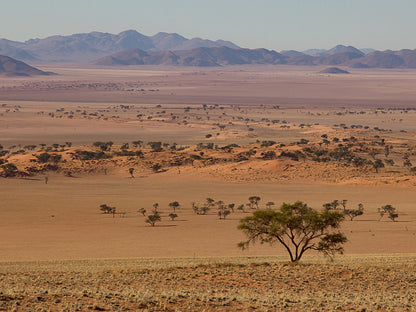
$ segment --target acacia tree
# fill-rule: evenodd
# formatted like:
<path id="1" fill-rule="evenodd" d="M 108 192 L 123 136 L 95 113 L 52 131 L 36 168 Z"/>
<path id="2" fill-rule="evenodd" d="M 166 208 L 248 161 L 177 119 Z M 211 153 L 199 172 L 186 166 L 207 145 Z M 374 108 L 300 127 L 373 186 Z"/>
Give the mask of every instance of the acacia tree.
<path id="1" fill-rule="evenodd" d="M 259 208 L 258 204 L 261 199 L 259 196 L 250 196 L 249 199 L 250 208 L 253 209 L 254 209 L 254 205 L 255 206 L 257 210 Z"/>
<path id="2" fill-rule="evenodd" d="M 373 167 L 375 170 L 377 174 L 379 172 L 377 171 L 381 168 L 384 168 L 384 164 L 382 160 L 380 159 L 376 159 L 373 163 Z"/>
<path id="3" fill-rule="evenodd" d="M 337 200 L 333 200 L 332 202 L 323 204 L 323 208 L 327 211 L 332 210 L 337 210 L 339 205 L 340 205 L 339 201 Z"/>
<path id="4" fill-rule="evenodd" d="M 275 205 L 275 203 L 271 201 L 270 201 L 266 203 L 266 207 L 267 209 L 271 209 L 271 207 Z"/>
<path id="5" fill-rule="evenodd" d="M 206 198 L 206 203 L 209 207 L 213 207 L 215 202 L 215 200 L 211 198 L 207 197 L 209 198 Z"/>
<path id="6" fill-rule="evenodd" d="M 226 216 L 230 215 L 231 211 L 227 209 L 221 209 L 218 211 L 218 215 L 220 220 L 223 219 L 225 220 Z"/>
<path id="7" fill-rule="evenodd" d="M 379 208 L 378 207 L 378 212 L 379 212 L 381 217 L 380 217 L 379 221 L 382 219 L 385 214 L 387 214 L 390 219 L 394 222 L 397 217 L 398 219 L 398 214 L 396 208 L 389 204 L 387 205 L 385 205 Z"/>
<path id="8" fill-rule="evenodd" d="M 237 210 L 239 210 L 243 212 L 245 212 L 244 207 L 246 206 L 243 204 L 239 204 L 241 205 L 237 206 Z"/>
<path id="9" fill-rule="evenodd" d="M 159 214 L 158 213 L 159 204 L 158 203 L 154 203 L 153 206 L 153 210 L 151 211 L 155 214 Z"/>
<path id="10" fill-rule="evenodd" d="M 116 207 L 112 207 L 105 204 L 101 204 L 103 205 L 100 205 L 100 210 L 105 214 L 113 214 L 113 219 L 116 213 Z"/>
<path id="11" fill-rule="evenodd" d="M 336 253 L 343 253 L 343 249 L 342 244 L 346 242 L 347 238 L 341 233 L 336 231 L 344 219 L 343 213 L 335 211 L 324 211 L 320 212 L 309 207 L 299 200 L 293 204 L 283 203 L 278 211 L 268 210 L 258 210 L 254 212 L 252 216 L 241 219 L 238 228 L 244 232 L 249 240 L 239 243 L 239 247 L 243 249 L 247 248 L 249 244 L 258 241 L 261 243 L 279 243 L 284 246 L 288 253 L 292 262 L 298 262 L 306 251 L 313 250 L 324 253 L 325 255 L 332 256 Z"/>
<path id="12" fill-rule="evenodd" d="M 351 221 L 353 221 L 354 218 L 358 216 L 363 215 L 364 211 L 364 207 L 362 203 L 359 203 L 357 209 L 350 209 L 344 208 L 343 213 L 344 211 L 344 214 L 349 216 Z"/>
<path id="13" fill-rule="evenodd" d="M 146 218 L 145 222 L 149 224 L 153 227 L 155 226 L 156 222 L 160 222 L 161 220 L 161 216 L 157 213 L 150 215 Z"/>
<path id="14" fill-rule="evenodd" d="M 170 217 L 172 221 L 175 221 L 173 220 L 179 216 L 175 213 L 170 213 L 168 216 Z"/>
<path id="15" fill-rule="evenodd" d="M 173 209 L 174 213 L 176 213 L 176 209 L 180 207 L 180 205 L 178 201 L 174 201 L 174 202 L 169 203 L 169 207 Z"/>
<path id="16" fill-rule="evenodd" d="M 132 179 L 133 177 L 134 179 L 134 167 L 133 169 L 132 167 L 128 169 L 129 173 Z"/>

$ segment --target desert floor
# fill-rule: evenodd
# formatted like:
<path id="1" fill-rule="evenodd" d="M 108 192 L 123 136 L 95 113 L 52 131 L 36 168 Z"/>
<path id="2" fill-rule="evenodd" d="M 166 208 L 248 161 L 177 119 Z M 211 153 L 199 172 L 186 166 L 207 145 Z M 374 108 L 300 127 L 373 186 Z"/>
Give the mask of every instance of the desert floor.
<path id="1" fill-rule="evenodd" d="M 12 263 L 3 263 L 0 269 L 1 279 L 0 309 L 10 311 L 225 311 L 414 311 L 416 291 L 415 286 L 415 255 L 373 255 L 345 256 L 330 263 L 314 257 L 307 257 L 302 264 L 295 266 L 287 265 L 281 256 L 266 257 L 186 258 L 152 258 L 84 261 L 56 261 Z"/>
<path id="2" fill-rule="evenodd" d="M 245 203 L 250 195 L 259 195 L 264 202 L 273 201 L 278 204 L 301 200 L 316 208 L 335 199 L 348 199 L 353 207 L 361 202 L 365 205 L 367 212 L 353 221 L 344 221 L 343 228 L 349 239 L 345 253 L 416 253 L 416 213 L 414 209 L 416 194 L 411 189 L 387 187 L 325 185 L 290 183 L 238 183 L 222 182 L 214 179 L 201 181 L 198 176 L 173 173 L 161 173 L 147 177 L 130 178 L 126 175 L 111 174 L 72 178 L 50 176 L 47 186 L 42 179 L 32 179 L 0 180 L 4 205 L 0 217 L 1 252 L 0 259 L 7 260 L 84 259 L 122 257 L 168 257 L 268 255 L 285 253 L 279 246 L 254 246 L 243 252 L 237 248 L 237 243 L 245 238 L 236 228 L 239 220 L 249 213 L 235 212 L 225 220 L 219 220 L 215 210 L 206 215 L 197 215 L 192 212 L 191 202 L 202 202 L 208 197 L 226 202 Z M 155 201 L 159 203 L 163 221 L 153 228 L 144 222 L 145 218 L 137 212 L 142 206 L 149 211 Z M 401 209 L 398 222 L 393 222 L 385 217 L 380 222 L 377 208 L 388 202 Z M 116 207 L 120 211 L 128 213 L 124 217 L 100 214 L 99 205 L 104 203 Z M 172 221 L 167 217 L 172 210 L 167 203 L 178 200 L 184 206 L 177 210 L 178 218 Z"/>
<path id="3" fill-rule="evenodd" d="M 319 179 L 319 167 L 315 167 L 314 179 L 297 179 L 300 169 L 282 181 L 278 170 L 263 177 L 259 161 L 250 162 L 245 169 L 258 172 L 253 180 L 232 178 L 235 164 L 205 168 L 194 166 L 154 173 L 146 169 L 137 169 L 135 178 L 130 178 L 125 166 L 112 166 L 105 175 L 102 171 L 84 172 L 68 177 L 60 172 L 48 172 L 24 178 L 0 178 L 0 232 L 1 310 L 32 311 L 38 308 L 54 311 L 96 310 L 203 311 L 259 310 L 280 311 L 325 310 L 412 311 L 415 304 L 416 197 L 414 176 L 401 166 L 403 155 L 415 163 L 416 129 L 416 71 L 352 70 L 350 75 L 322 75 L 317 67 L 251 66 L 214 69 L 176 68 L 79 68 L 75 66 L 43 66 L 61 75 L 42 78 L 1 78 L 0 83 L 0 144 L 13 153 L 5 157 L 13 163 L 25 163 L 40 145 L 70 142 L 74 148 L 90 148 L 95 141 L 113 141 L 116 146 L 135 140 L 165 142 L 188 148 L 201 143 L 253 145 L 266 139 L 286 144 L 305 138 L 317 144 L 323 134 L 333 137 L 360 137 L 363 141 L 381 137 L 394 146 L 396 164 L 378 174 L 364 172 L 352 178 L 336 171 L 330 179 Z M 345 247 L 346 256 L 339 256 L 332 264 L 313 254 L 299 267 L 285 266 L 286 254 L 279 246 L 255 245 L 243 252 L 236 246 L 245 236 L 236 228 L 240 219 L 249 214 L 238 211 L 221 221 L 213 210 L 206 215 L 195 215 L 192 210 L 192 202 L 202 203 L 208 197 L 228 203 L 245 204 L 250 195 L 260 196 L 262 206 L 269 201 L 279 204 L 301 200 L 318 209 L 327 202 L 346 199 L 351 207 L 363 202 L 365 214 L 342 224 L 342 230 L 349 240 Z M 137 210 L 145 207 L 149 212 L 156 201 L 160 206 L 162 222 L 151 228 Z M 399 214 L 397 223 L 379 216 L 377 208 L 387 203 L 397 207 Z M 176 221 L 169 220 L 169 203 L 176 200 L 181 203 Z M 114 217 L 100 213 L 100 204 L 116 206 L 119 213 Z M 26 149 L 29 144 L 38 146 L 32 153 Z M 362 125 L 359 130 L 339 125 Z"/>

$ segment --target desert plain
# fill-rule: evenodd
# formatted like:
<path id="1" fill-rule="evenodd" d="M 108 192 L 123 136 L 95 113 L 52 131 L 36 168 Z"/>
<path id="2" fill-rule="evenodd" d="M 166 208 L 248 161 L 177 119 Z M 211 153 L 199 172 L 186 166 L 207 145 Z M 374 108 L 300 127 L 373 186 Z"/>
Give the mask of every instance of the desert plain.
<path id="1" fill-rule="evenodd" d="M 416 149 L 416 70 L 353 69 L 348 75 L 320 74 L 320 67 L 260 66 L 231 66 L 219 68 L 144 67 L 110 68 L 45 65 L 44 69 L 60 75 L 37 78 L 0 78 L 0 162 L 16 165 L 8 177 L 4 169 L 0 181 L 0 309 L 20 311 L 82 311 L 97 310 L 120 311 L 252 311 L 415 311 L 416 300 Z M 236 246 L 245 236 L 237 228 L 239 220 L 255 211 L 249 204 L 249 196 L 259 196 L 261 210 L 271 201 L 276 209 L 284 202 L 291 203 L 300 200 L 319 210 L 326 203 L 345 200 L 350 209 L 362 204 L 365 212 L 351 221 L 347 216 L 340 229 L 348 238 L 344 255 L 338 255 L 331 261 L 311 251 L 297 266 L 289 265 L 286 251 L 279 245 L 254 245 L 243 251 Z M 203 214 L 193 208 L 205 205 L 207 198 L 234 205 L 226 217 L 220 219 L 215 204 Z M 141 207 L 149 214 L 156 204 L 162 220 L 154 226 L 147 225 Z M 395 206 L 398 216 L 395 220 L 380 215 L 377 209 L 384 205 Z M 116 208 L 115 214 L 103 214 L 99 207 L 104 204 Z M 173 211 L 169 204 L 174 201 L 181 203 L 173 221 L 169 216 Z"/>

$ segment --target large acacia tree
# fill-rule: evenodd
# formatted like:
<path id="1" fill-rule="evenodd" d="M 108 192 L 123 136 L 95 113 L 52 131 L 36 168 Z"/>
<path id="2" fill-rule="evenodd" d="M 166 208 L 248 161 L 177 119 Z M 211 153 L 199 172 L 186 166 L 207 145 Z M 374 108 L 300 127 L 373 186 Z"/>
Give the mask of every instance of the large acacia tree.
<path id="1" fill-rule="evenodd" d="M 245 249 L 251 243 L 258 241 L 261 243 L 279 243 L 284 246 L 288 253 L 292 262 L 296 262 L 300 260 L 304 253 L 309 250 L 315 250 L 324 253 L 325 255 L 332 256 L 336 253 L 343 253 L 343 249 L 342 244 L 347 241 L 346 237 L 337 230 L 344 219 L 344 214 L 336 211 L 318 211 L 309 207 L 299 200 L 293 204 L 283 203 L 278 211 L 268 210 L 256 210 L 251 216 L 241 219 L 238 228 L 244 232 L 249 240 L 239 243 L 239 247 Z"/>

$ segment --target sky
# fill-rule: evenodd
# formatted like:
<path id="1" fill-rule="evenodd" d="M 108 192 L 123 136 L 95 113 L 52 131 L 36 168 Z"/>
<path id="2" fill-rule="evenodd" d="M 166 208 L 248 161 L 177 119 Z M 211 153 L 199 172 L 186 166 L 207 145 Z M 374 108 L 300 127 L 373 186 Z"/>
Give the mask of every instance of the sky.
<path id="1" fill-rule="evenodd" d="M 198 37 L 213 40 L 221 39 L 231 41 L 242 47 L 249 48 L 265 48 L 279 51 L 292 49 L 301 51 L 312 48 L 331 48 L 337 44 L 352 45 L 358 48 L 391 49 L 416 48 L 416 0 L 223 0 L 35 0 L 0 0 L 0 38 L 18 41 L 22 41 L 32 38 L 43 38 L 53 35 L 65 35 L 95 31 L 117 33 L 129 29 L 134 29 L 145 35 L 153 35 L 159 32 L 178 33 L 188 38 Z"/>

